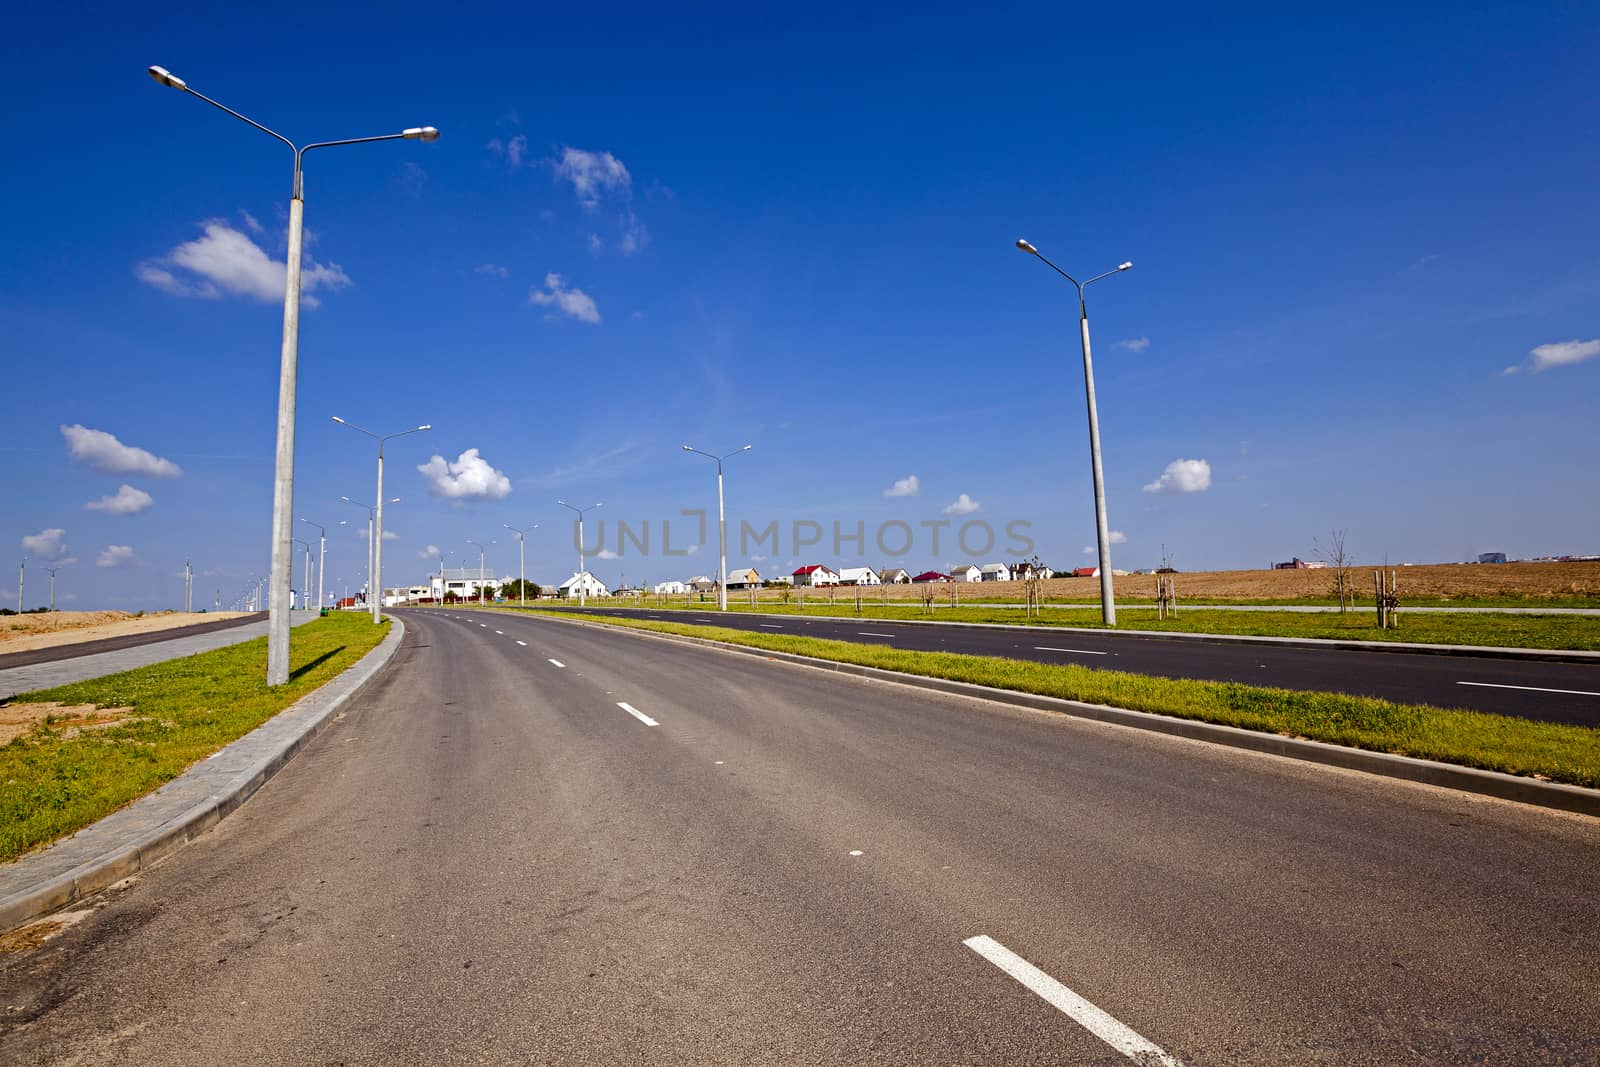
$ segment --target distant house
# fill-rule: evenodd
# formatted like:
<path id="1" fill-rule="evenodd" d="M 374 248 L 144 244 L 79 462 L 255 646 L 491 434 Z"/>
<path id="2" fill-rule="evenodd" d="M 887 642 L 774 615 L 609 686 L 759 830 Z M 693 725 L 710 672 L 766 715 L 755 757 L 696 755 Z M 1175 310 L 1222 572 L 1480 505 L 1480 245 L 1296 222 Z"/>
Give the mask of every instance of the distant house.
<path id="1" fill-rule="evenodd" d="M 777 575 L 766 580 L 763 585 L 770 586 L 795 586 L 795 580 L 792 575 Z"/>
<path id="2" fill-rule="evenodd" d="M 729 573 L 728 578 L 728 589 L 733 590 L 741 590 L 755 588 L 760 588 L 762 580 L 758 572 L 753 568 L 742 568 Z"/>
<path id="3" fill-rule="evenodd" d="M 663 595 L 682 594 L 687 592 L 687 587 L 683 582 L 675 580 L 670 580 L 657 583 L 654 588 L 654 593 Z"/>
<path id="4" fill-rule="evenodd" d="M 840 584 L 840 575 L 825 565 L 816 564 L 800 567 L 794 571 L 792 576 L 795 586 L 834 586 Z"/>
<path id="5" fill-rule="evenodd" d="M 855 567 L 851 568 L 842 568 L 839 574 L 840 584 L 847 586 L 876 586 L 882 584 L 881 578 L 873 568 L 867 567 Z"/>
<path id="6" fill-rule="evenodd" d="M 1490 552 L 1480 554 L 1477 559 L 1478 563 L 1483 564 L 1502 564 L 1507 563 L 1507 555 L 1503 552 Z"/>
<path id="7" fill-rule="evenodd" d="M 591 597 L 606 597 L 610 595 L 608 588 L 590 573 L 584 571 L 575 574 L 560 585 L 557 591 L 562 598 Z"/>
<path id="8" fill-rule="evenodd" d="M 952 581 L 974 583 L 982 581 L 982 571 L 977 566 L 970 564 L 957 564 L 950 569 L 949 576 Z"/>
<path id="9" fill-rule="evenodd" d="M 991 563 L 980 567 L 980 577 L 982 581 L 1009 581 L 1013 580 L 1012 572 L 1006 565 L 998 563 Z"/>
<path id="10" fill-rule="evenodd" d="M 913 580 L 911 575 L 904 568 L 884 568 L 879 573 L 881 581 L 885 584 L 910 584 Z"/>
<path id="11" fill-rule="evenodd" d="M 636 599 L 642 596 L 645 591 L 643 587 L 628 587 L 624 585 L 610 592 L 614 598 L 625 598 Z"/>
<path id="12" fill-rule="evenodd" d="M 1036 578 L 1047 578 L 1051 576 L 1048 568 L 1037 567 L 1026 561 L 1010 564 L 1010 569 L 1013 580 L 1024 581 Z"/>
<path id="13" fill-rule="evenodd" d="M 917 584 L 934 583 L 947 583 L 954 580 L 948 575 L 941 572 L 933 571 L 928 571 L 917 575 L 912 578 L 912 582 Z"/>
<path id="14" fill-rule="evenodd" d="M 1072 570 L 1072 576 L 1077 577 L 1098 577 L 1100 573 L 1099 567 L 1079 567 Z"/>
<path id="15" fill-rule="evenodd" d="M 691 577 L 686 584 L 689 590 L 698 593 L 705 593 L 715 591 L 717 584 L 715 580 L 707 576 L 702 576 Z"/>
<path id="16" fill-rule="evenodd" d="M 1278 563 L 1273 564 L 1274 569 L 1284 570 L 1293 569 L 1306 569 L 1310 565 L 1305 561 L 1295 556 L 1291 561 Z"/>

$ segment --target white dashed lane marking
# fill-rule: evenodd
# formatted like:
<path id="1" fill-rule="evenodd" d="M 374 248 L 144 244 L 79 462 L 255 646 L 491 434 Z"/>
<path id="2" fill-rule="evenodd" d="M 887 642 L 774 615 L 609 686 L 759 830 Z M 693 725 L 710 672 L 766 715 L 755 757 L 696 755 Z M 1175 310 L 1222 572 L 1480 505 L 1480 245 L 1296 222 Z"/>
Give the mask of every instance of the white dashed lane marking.
<path id="1" fill-rule="evenodd" d="M 516 643 L 520 646 L 526 647 L 526 642 L 517 639 Z"/>
<path id="2" fill-rule="evenodd" d="M 616 705 L 631 715 L 647 726 L 652 727 L 660 726 L 658 722 L 641 712 L 626 702 L 618 702 Z"/>
<path id="3" fill-rule="evenodd" d="M 565 664 L 555 659 L 551 658 L 548 662 L 559 668 L 564 668 Z"/>

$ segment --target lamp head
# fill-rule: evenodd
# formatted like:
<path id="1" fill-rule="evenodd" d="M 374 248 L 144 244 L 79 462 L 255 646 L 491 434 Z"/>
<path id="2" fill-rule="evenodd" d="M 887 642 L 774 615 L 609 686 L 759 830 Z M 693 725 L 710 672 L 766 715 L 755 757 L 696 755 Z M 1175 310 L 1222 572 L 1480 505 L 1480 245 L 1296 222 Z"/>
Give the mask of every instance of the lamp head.
<path id="1" fill-rule="evenodd" d="M 1037 249 L 1031 243 L 1024 239 L 1018 239 L 1015 246 L 1020 250 L 1032 255 L 1038 255 Z"/>
<path id="2" fill-rule="evenodd" d="M 345 424 L 345 420 L 341 417 L 337 416 L 332 416 L 331 419 L 336 423 Z"/>
<path id="3" fill-rule="evenodd" d="M 148 73 L 151 78 L 161 84 L 181 90 L 186 90 L 187 86 L 184 80 L 172 74 L 163 67 L 153 65 L 148 68 Z"/>
<path id="4" fill-rule="evenodd" d="M 422 127 L 408 128 L 401 133 L 404 138 L 429 142 L 436 141 L 440 135 L 439 131 L 430 125 Z"/>
<path id="5" fill-rule="evenodd" d="M 416 428 L 419 431 L 428 431 L 432 429 L 431 424 L 424 424 Z"/>
<path id="6" fill-rule="evenodd" d="M 685 443 L 682 447 L 682 450 L 688 452 L 692 452 L 695 450 L 689 445 Z"/>
<path id="7" fill-rule="evenodd" d="M 1127 261 L 1120 264 L 1117 268 L 1118 271 L 1125 271 L 1131 268 L 1133 265 L 1131 261 Z"/>

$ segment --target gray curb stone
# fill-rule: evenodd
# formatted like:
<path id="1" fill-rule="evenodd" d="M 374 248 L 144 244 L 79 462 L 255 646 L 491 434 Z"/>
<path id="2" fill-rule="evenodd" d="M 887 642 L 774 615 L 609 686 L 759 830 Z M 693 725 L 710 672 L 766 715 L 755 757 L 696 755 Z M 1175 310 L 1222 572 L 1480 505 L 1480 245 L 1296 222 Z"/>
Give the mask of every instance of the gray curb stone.
<path id="1" fill-rule="evenodd" d="M 210 829 L 236 809 L 309 743 L 371 679 L 390 662 L 404 637 L 404 623 L 391 615 L 391 630 L 380 645 L 336 678 L 153 792 L 76 833 L 0 869 L 0 931 L 7 931 L 72 903 L 133 874 Z"/>
<path id="2" fill-rule="evenodd" d="M 1545 807 L 1600 817 L 1600 794 L 1598 790 L 1416 758 L 1383 753 L 1156 714 L 917 675 L 720 642 L 712 639 L 654 632 L 582 621 L 577 615 L 560 617 L 561 622 L 650 638 L 707 646 L 718 650 L 940 692 L 1064 714 L 1154 732 Z"/>

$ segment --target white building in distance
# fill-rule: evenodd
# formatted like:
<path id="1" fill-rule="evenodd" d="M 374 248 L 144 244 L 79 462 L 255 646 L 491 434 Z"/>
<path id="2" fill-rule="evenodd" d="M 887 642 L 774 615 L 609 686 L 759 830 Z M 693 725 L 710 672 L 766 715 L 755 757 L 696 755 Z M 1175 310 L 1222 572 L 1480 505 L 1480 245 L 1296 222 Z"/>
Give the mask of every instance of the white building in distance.
<path id="1" fill-rule="evenodd" d="M 590 573 L 584 571 L 575 574 L 558 587 L 558 595 L 563 598 L 592 597 L 606 597 L 610 595 L 608 588 Z"/>

